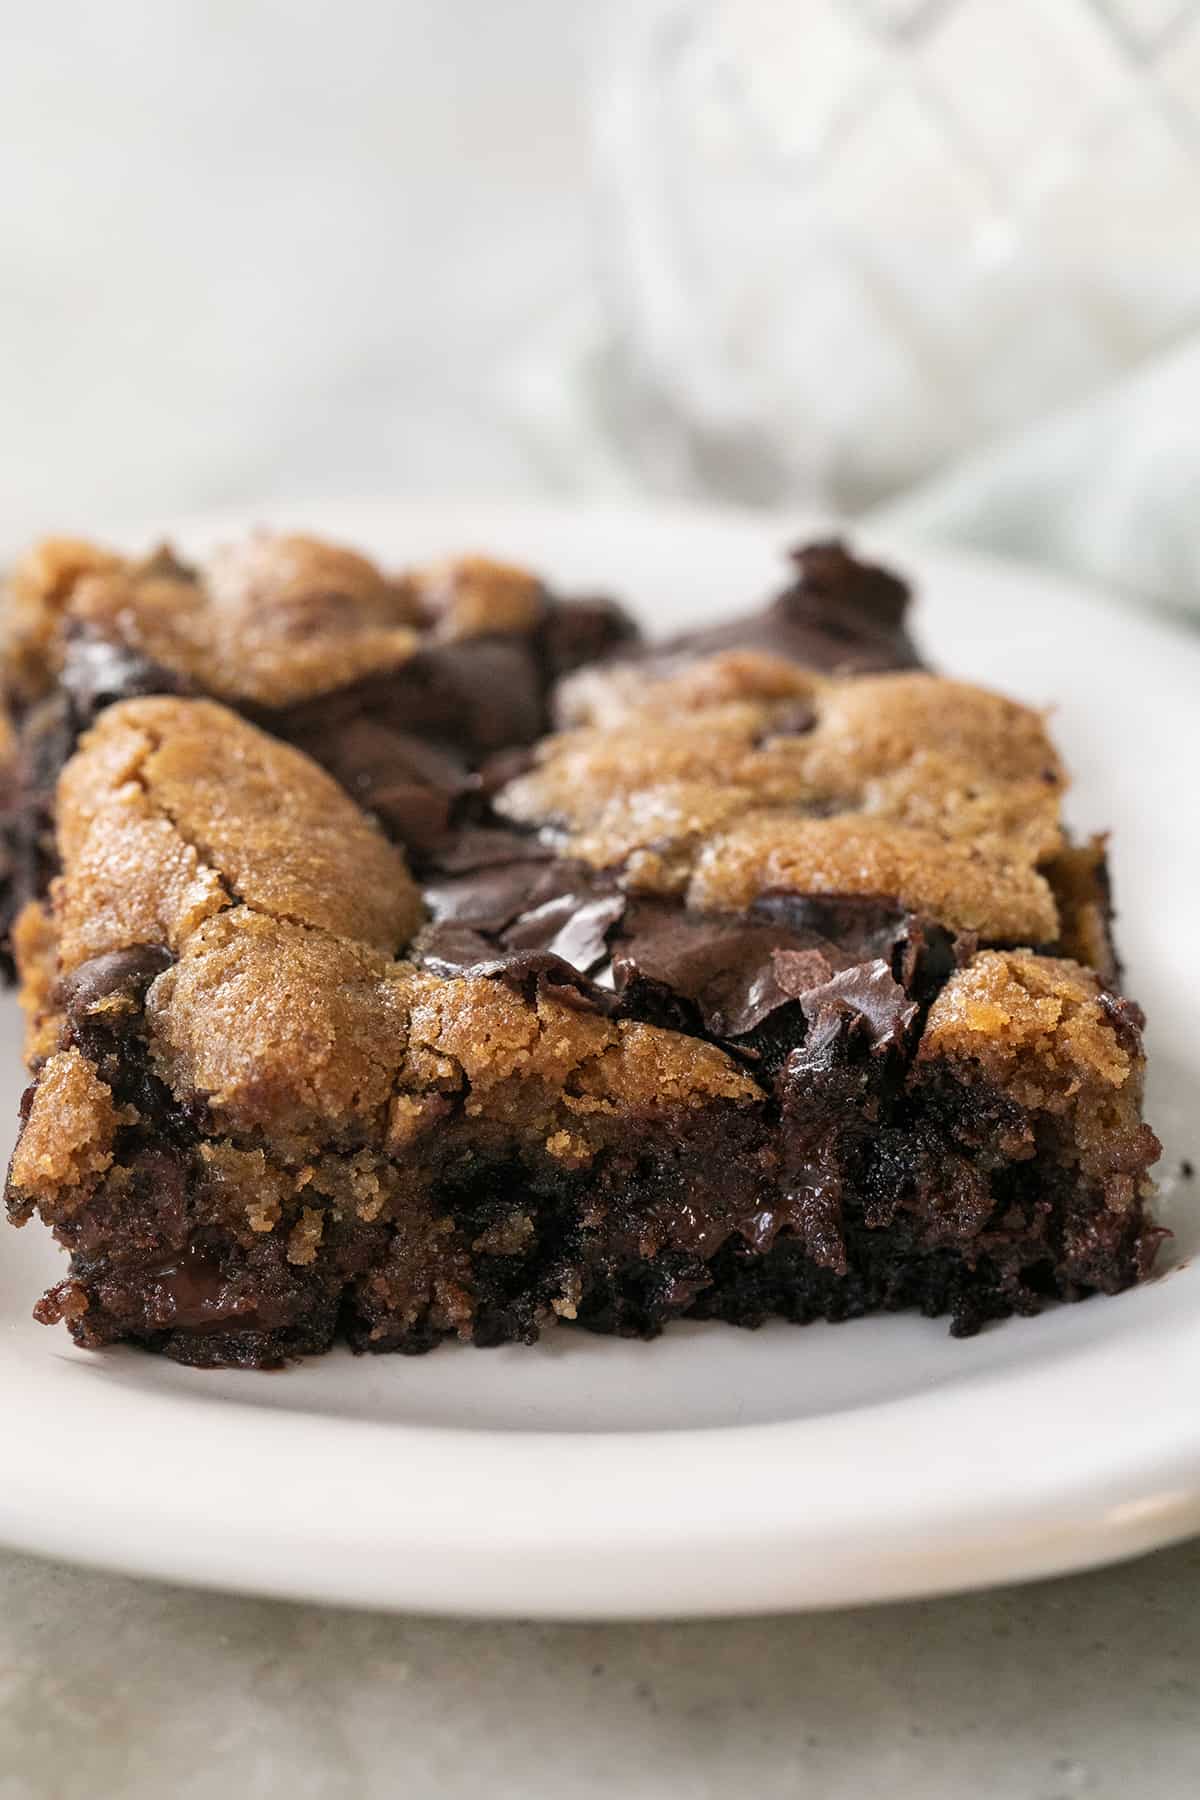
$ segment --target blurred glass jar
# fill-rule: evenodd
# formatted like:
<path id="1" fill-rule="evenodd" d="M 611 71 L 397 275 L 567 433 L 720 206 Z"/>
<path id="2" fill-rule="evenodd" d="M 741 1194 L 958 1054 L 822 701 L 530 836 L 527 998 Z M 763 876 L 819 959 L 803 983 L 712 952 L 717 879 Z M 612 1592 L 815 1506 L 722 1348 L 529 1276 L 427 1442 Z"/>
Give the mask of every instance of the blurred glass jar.
<path id="1" fill-rule="evenodd" d="M 852 512 L 910 485 L 961 454 L 1094 390 L 1200 321 L 1200 0 L 663 0 L 645 3 L 607 76 L 599 112 L 600 165 L 606 205 L 602 260 L 613 349 L 603 401 L 610 429 L 656 487 L 762 502 L 802 499 Z"/>

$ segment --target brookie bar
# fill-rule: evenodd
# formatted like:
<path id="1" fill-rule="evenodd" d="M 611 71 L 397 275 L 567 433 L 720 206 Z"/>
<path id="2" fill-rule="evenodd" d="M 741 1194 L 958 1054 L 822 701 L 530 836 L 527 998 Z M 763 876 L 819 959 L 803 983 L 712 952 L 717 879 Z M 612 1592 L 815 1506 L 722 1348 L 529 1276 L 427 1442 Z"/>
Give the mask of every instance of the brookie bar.
<path id="1" fill-rule="evenodd" d="M 38 1306 L 88 1347 L 130 1338 L 189 1363 L 264 1366 L 347 1339 L 359 1349 L 423 1351 L 450 1334 L 481 1344 L 532 1340 L 553 1321 L 649 1336 L 673 1318 L 844 1318 L 885 1306 L 949 1313 L 957 1333 L 1053 1298 L 1117 1291 L 1147 1273 L 1161 1234 L 1145 1214 L 1157 1141 L 1141 1119 L 1140 1012 L 1117 991 L 1101 847 L 1067 843 L 1058 816 L 1064 776 L 1040 715 L 995 694 L 920 671 L 906 628 L 903 584 L 829 544 L 797 552 L 794 582 L 769 608 L 741 622 L 647 647 L 609 603 L 559 601 L 526 574 L 475 559 L 392 581 L 363 559 L 306 540 L 261 538 L 195 572 L 165 553 L 137 566 L 81 546 L 50 547 L 19 574 L 11 683 L 19 729 L 7 838 L 22 909 L 14 932 L 34 1072 L 8 1186 L 15 1221 L 38 1212 L 72 1256 L 70 1273 Z"/>

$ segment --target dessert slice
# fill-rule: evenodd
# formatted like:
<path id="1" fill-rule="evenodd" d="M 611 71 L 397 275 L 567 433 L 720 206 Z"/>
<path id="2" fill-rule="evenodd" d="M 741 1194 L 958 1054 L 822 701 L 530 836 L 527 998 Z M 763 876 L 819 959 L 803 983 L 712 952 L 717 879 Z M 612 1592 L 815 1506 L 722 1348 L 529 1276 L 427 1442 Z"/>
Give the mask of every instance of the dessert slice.
<path id="1" fill-rule="evenodd" d="M 70 1273 L 38 1307 L 89 1347 L 129 1338 L 189 1363 L 265 1366 L 346 1337 L 357 1349 L 423 1351 L 450 1334 L 480 1344 L 532 1340 L 553 1321 L 650 1336 L 674 1317 L 840 1319 L 884 1306 L 948 1312 L 958 1333 L 1047 1299 L 1120 1290 L 1148 1272 L 1160 1234 L 1145 1213 L 1156 1140 L 1141 1118 L 1140 1013 L 1112 989 L 1099 853 L 1067 847 L 1057 818 L 1063 775 L 1039 715 L 992 694 L 915 671 L 822 675 L 750 636 L 746 650 L 711 641 L 579 672 L 558 694 L 564 730 L 489 764 L 412 857 L 312 758 L 212 700 L 157 696 L 108 706 L 57 783 L 55 878 L 48 902 L 26 907 L 16 934 L 35 1073 L 9 1178 L 9 1205 L 18 1224 L 37 1211 L 72 1255 Z"/>

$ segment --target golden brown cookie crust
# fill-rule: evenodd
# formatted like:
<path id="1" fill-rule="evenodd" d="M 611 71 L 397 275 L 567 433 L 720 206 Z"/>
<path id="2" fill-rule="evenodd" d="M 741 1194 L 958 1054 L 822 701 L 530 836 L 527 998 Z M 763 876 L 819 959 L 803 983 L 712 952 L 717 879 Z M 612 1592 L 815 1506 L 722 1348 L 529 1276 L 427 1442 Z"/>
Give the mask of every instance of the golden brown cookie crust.
<path id="1" fill-rule="evenodd" d="M 983 1081 L 1031 1114 L 1059 1121 L 1081 1176 L 1104 1183 L 1109 1211 L 1129 1213 L 1150 1190 L 1143 1173 L 1160 1151 L 1152 1132 L 1141 1120 L 1144 1064 L 1138 1035 L 1123 1031 L 1118 1020 L 1130 1003 L 1114 1000 L 1094 972 L 1071 960 L 1017 952 L 984 951 L 950 978 L 932 1007 L 915 1063 L 915 1076 L 939 1064 L 969 1087 Z M 1022 1152 L 1031 1159 L 1039 1149 L 1031 1138 Z"/>
<path id="2" fill-rule="evenodd" d="M 421 900 L 400 853 L 317 764 L 213 702 L 150 697 L 109 707 L 65 770 L 59 787 L 58 838 L 65 874 L 58 901 L 64 968 L 111 949 L 158 941 L 178 952 L 202 921 L 240 899 L 257 910 L 392 951 L 408 941 L 421 919 Z"/>
<path id="3" fill-rule="evenodd" d="M 737 911 L 773 887 L 808 893 L 888 894 L 952 927 L 994 938 L 1048 943 L 1057 935 L 1057 907 L 1039 865 L 1062 846 L 1059 805 L 1065 778 L 1040 714 L 981 688 L 920 673 L 824 680 L 765 657 L 727 656 L 699 664 L 672 681 L 640 682 L 617 673 L 607 693 L 615 711 L 593 693 L 585 705 L 606 722 L 564 733 L 540 745 L 535 767 L 505 787 L 497 809 L 521 824 L 549 829 L 564 852 L 600 868 L 619 867 L 636 890 L 685 894 L 691 906 Z M 798 701 L 812 714 L 798 731 L 792 723 Z"/>
<path id="4" fill-rule="evenodd" d="M 10 1178 L 14 1188 L 28 1204 L 40 1202 L 53 1206 L 58 1217 L 66 1216 L 89 1196 L 98 1178 L 109 1168 L 119 1116 L 110 1092 L 78 1050 L 71 1048 L 49 1058 L 36 1088 L 30 1114 L 13 1157 Z"/>

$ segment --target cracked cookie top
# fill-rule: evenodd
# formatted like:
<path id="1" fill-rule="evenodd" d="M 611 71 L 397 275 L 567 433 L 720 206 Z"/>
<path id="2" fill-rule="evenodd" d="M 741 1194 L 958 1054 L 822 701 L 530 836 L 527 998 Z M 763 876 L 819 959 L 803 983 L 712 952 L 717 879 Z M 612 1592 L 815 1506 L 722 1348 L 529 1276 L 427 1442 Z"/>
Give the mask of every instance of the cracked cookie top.
<path id="1" fill-rule="evenodd" d="M 761 653 L 726 653 L 662 679 L 630 667 L 594 672 L 575 683 L 567 716 L 587 721 L 538 745 L 533 767 L 507 784 L 494 799 L 499 813 L 550 838 L 560 852 L 598 868 L 617 869 L 632 890 L 684 896 L 694 908 L 739 912 L 767 891 L 888 895 L 955 928 L 995 940 L 1046 943 L 1058 936 L 1056 901 L 1040 866 L 1061 849 L 1060 798 L 1066 779 L 1039 713 L 986 690 L 923 673 L 879 674 L 832 680 Z"/>
<path id="2" fill-rule="evenodd" d="M 303 754 L 275 740 L 213 702 L 150 698 L 123 703 L 106 710 L 65 770 L 58 789 L 58 846 L 64 869 L 58 897 L 61 966 L 68 971 L 84 959 L 137 943 L 163 943 L 176 953 L 202 921 L 240 902 L 259 912 L 392 952 L 406 944 L 420 921 L 421 902 L 402 855 L 331 777 Z"/>

